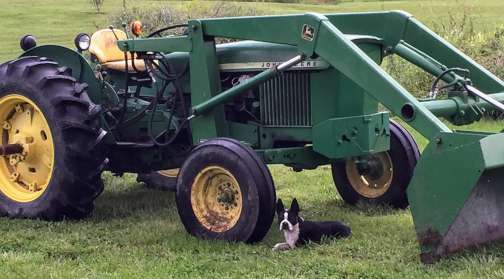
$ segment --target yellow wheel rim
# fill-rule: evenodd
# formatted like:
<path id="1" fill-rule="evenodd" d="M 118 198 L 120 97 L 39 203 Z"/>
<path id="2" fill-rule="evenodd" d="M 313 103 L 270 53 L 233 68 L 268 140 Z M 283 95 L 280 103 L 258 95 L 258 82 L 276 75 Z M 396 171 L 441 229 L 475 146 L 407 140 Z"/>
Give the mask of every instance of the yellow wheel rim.
<path id="1" fill-rule="evenodd" d="M 222 233 L 229 230 L 235 226 L 241 214 L 242 206 L 242 194 L 238 183 L 236 179 L 230 172 L 223 168 L 218 166 L 209 166 L 198 173 L 192 185 L 191 192 L 191 203 L 193 211 L 200 224 L 210 231 Z"/>
<path id="2" fill-rule="evenodd" d="M 373 168 L 378 168 L 375 174 L 371 174 L 361 175 L 354 159 L 348 159 L 346 163 L 346 173 L 349 181 L 353 188 L 361 195 L 367 198 L 376 198 L 382 196 L 390 187 L 393 177 L 393 168 L 392 161 L 387 151 L 377 154 L 371 155 L 367 160 L 373 160 Z M 377 172 L 380 175 L 376 175 Z"/>
<path id="3" fill-rule="evenodd" d="M 0 156 L 0 191 L 9 198 L 17 202 L 30 202 L 35 200 L 41 196 L 47 188 L 52 175 L 54 163 L 54 145 L 51 131 L 47 121 L 39 107 L 32 101 L 24 96 L 13 93 L 0 98 L 0 122 L 2 126 L 2 145 L 9 144 L 21 144 L 23 147 L 23 153 L 4 156 Z"/>
<path id="4" fill-rule="evenodd" d="M 166 177 L 175 178 L 178 176 L 179 171 L 178 167 L 177 169 L 173 169 L 165 170 L 158 171 L 158 173 Z"/>

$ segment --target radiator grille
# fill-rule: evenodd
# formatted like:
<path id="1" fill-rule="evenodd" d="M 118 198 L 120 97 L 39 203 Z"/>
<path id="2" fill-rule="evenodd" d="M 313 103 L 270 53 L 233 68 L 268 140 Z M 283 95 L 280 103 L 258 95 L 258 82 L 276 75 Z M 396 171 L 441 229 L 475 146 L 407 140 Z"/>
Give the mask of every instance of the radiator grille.
<path id="1" fill-rule="evenodd" d="M 310 99 L 310 76 L 309 72 L 299 71 L 294 72 L 287 72 L 277 77 L 266 82 L 259 86 L 261 120 L 265 125 L 274 126 L 311 126 Z"/>

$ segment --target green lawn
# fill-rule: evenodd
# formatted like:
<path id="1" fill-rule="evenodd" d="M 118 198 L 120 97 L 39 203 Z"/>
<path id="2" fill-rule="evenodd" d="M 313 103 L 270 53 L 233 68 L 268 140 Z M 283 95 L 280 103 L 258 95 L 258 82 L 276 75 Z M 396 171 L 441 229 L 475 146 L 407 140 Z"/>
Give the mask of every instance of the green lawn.
<path id="1" fill-rule="evenodd" d="M 104 6 L 102 14 L 97 14 L 91 7 L 88 0 L 11 0 L 8 5 L 2 5 L 0 12 L 0 17 L 3 29 L 0 33 L 0 61 L 16 57 L 19 53 L 19 40 L 22 35 L 30 33 L 37 36 L 41 43 L 52 43 L 72 46 L 75 35 L 81 32 L 91 33 L 98 28 L 103 28 L 107 26 L 110 13 L 120 12 L 122 8 L 122 0 L 106 0 Z M 408 11 L 429 25 L 435 20 L 439 21 L 451 14 L 455 16 L 462 14 L 464 10 L 473 18 L 478 30 L 493 30 L 498 26 L 504 24 L 504 18 L 501 14 L 504 4 L 502 0 L 435 0 L 413 1 L 386 1 L 346 2 L 336 5 L 281 4 L 277 3 L 241 3 L 240 5 L 253 7 L 267 14 L 317 12 L 322 13 L 355 11 L 400 10 Z M 165 5 L 177 7 L 192 5 L 205 6 L 209 3 L 201 1 L 196 4 L 192 1 L 187 2 L 146 0 L 138 1 L 127 0 L 129 7 L 139 6 L 143 7 Z"/>
<path id="2" fill-rule="evenodd" d="M 102 277 L 125 278 L 179 277 L 188 278 L 430 278 L 504 278 L 504 245 L 495 244 L 475 252 L 466 252 L 432 266 L 425 266 L 419 263 L 417 245 L 410 212 L 383 208 L 354 208 L 346 206 L 336 192 L 328 167 L 296 173 L 286 167 L 271 167 L 279 197 L 289 202 L 294 196 L 300 201 L 303 216 L 308 219 L 325 220 L 340 219 L 350 224 L 354 233 L 350 239 L 334 241 L 282 253 L 271 253 L 271 247 L 281 238 L 274 224 L 265 240 L 257 245 L 234 244 L 216 241 L 204 241 L 191 237 L 184 231 L 177 214 L 173 193 L 150 190 L 135 182 L 135 176 L 129 174 L 121 178 L 105 173 L 106 190 L 97 200 L 95 213 L 91 218 L 78 222 L 49 223 L 40 221 L 0 219 L 0 278 L 93 278 Z M 0 7 L 0 16 L 4 31 L 0 35 L 0 61 L 18 55 L 18 39 L 23 33 L 35 34 L 41 42 L 71 45 L 75 34 L 83 31 L 91 33 L 98 26 L 106 26 L 108 14 L 121 9 L 121 0 L 106 0 L 104 14 L 97 15 L 90 9 L 86 0 L 73 1 L 53 0 L 16 0 Z M 409 11 L 428 23 L 450 12 L 457 13 L 469 8 L 481 30 L 489 30 L 504 22 L 501 12 L 504 7 L 502 0 L 476 1 L 460 1 L 397 1 L 354 3 L 345 3 L 337 6 L 249 3 L 244 3 L 272 13 L 313 11 L 323 12 L 401 9 Z M 504 123 L 484 122 L 464 128 L 491 131 L 501 131 Z M 161 1 L 141 1 L 141 5 L 159 5 Z M 425 141 L 418 137 L 420 145 L 425 146 Z M 174 5 L 187 5 L 179 2 L 170 2 Z"/>
<path id="3" fill-rule="evenodd" d="M 142 185 L 135 183 L 133 174 L 120 178 L 105 174 L 107 190 L 97 201 L 95 215 L 85 221 L 75 222 L 49 223 L 40 221 L 0 219 L 1 236 L 0 241 L 0 272 L 2 278 L 34 277 L 39 278 L 79 278 L 83 277 L 144 278 L 161 277 L 212 278 L 414 278 L 444 277 L 449 278 L 494 278 L 504 276 L 504 245 L 497 245 L 473 253 L 467 252 L 432 266 L 425 266 L 419 263 L 417 245 L 409 211 L 363 208 L 359 210 L 346 206 L 337 195 L 331 180 L 329 167 L 297 173 L 283 167 L 271 167 L 279 196 L 287 201 L 296 196 L 301 202 L 304 218 L 321 220 L 341 219 L 350 224 L 354 233 L 351 239 L 325 242 L 321 245 L 314 245 L 288 252 L 274 253 L 270 249 L 280 238 L 275 224 L 263 242 L 256 245 L 234 244 L 217 241 L 203 241 L 189 236 L 184 230 L 178 219 L 173 193 L 146 190 Z M 496 125 L 486 123 L 494 129 Z"/>

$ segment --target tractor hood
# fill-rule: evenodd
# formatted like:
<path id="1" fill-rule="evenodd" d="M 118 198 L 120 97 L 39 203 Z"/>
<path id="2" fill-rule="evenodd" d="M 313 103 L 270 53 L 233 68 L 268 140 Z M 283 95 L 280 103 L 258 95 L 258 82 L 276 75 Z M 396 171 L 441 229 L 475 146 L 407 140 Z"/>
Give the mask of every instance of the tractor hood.
<path id="1" fill-rule="evenodd" d="M 246 72 L 262 71 L 272 67 L 290 59 L 298 54 L 295 47 L 287 45 L 254 41 L 241 41 L 237 42 L 227 43 L 215 45 L 221 71 L 226 72 Z M 382 58 L 382 41 L 378 38 L 372 36 L 356 35 L 346 35 L 348 39 L 359 45 L 363 50 L 377 62 L 380 63 Z M 291 70 L 323 70 L 330 67 L 328 63 L 322 59 L 318 58 L 307 59 L 292 68 Z M 172 64 L 186 65 L 188 57 L 188 53 L 173 53 L 166 56 Z"/>
<path id="2" fill-rule="evenodd" d="M 291 46 L 253 41 L 243 41 L 239 42 L 229 43 L 218 45 L 217 48 L 217 53 L 221 71 L 227 72 L 242 71 L 263 71 L 290 59 L 297 55 L 297 49 Z M 308 59 L 293 67 L 292 70 L 312 70 L 317 69 L 321 70 L 329 68 L 329 64 L 321 59 Z"/>

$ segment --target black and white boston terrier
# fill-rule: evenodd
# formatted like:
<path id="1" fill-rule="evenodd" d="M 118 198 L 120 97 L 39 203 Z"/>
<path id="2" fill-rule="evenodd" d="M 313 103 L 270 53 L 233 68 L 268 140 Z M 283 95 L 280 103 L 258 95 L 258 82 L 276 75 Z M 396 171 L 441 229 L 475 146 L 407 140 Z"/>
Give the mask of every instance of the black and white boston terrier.
<path id="1" fill-rule="evenodd" d="M 285 242 L 279 243 L 273 247 L 273 251 L 293 249 L 298 246 L 308 243 L 310 241 L 319 243 L 323 237 L 333 237 L 338 238 L 349 237 L 351 234 L 351 228 L 339 221 L 330 221 L 318 222 L 306 221 L 301 217 L 299 216 L 300 208 L 296 199 L 293 200 L 289 209 L 285 209 L 282 201 L 280 198 L 277 203 L 277 212 L 279 224 L 279 228 L 285 238 Z"/>

